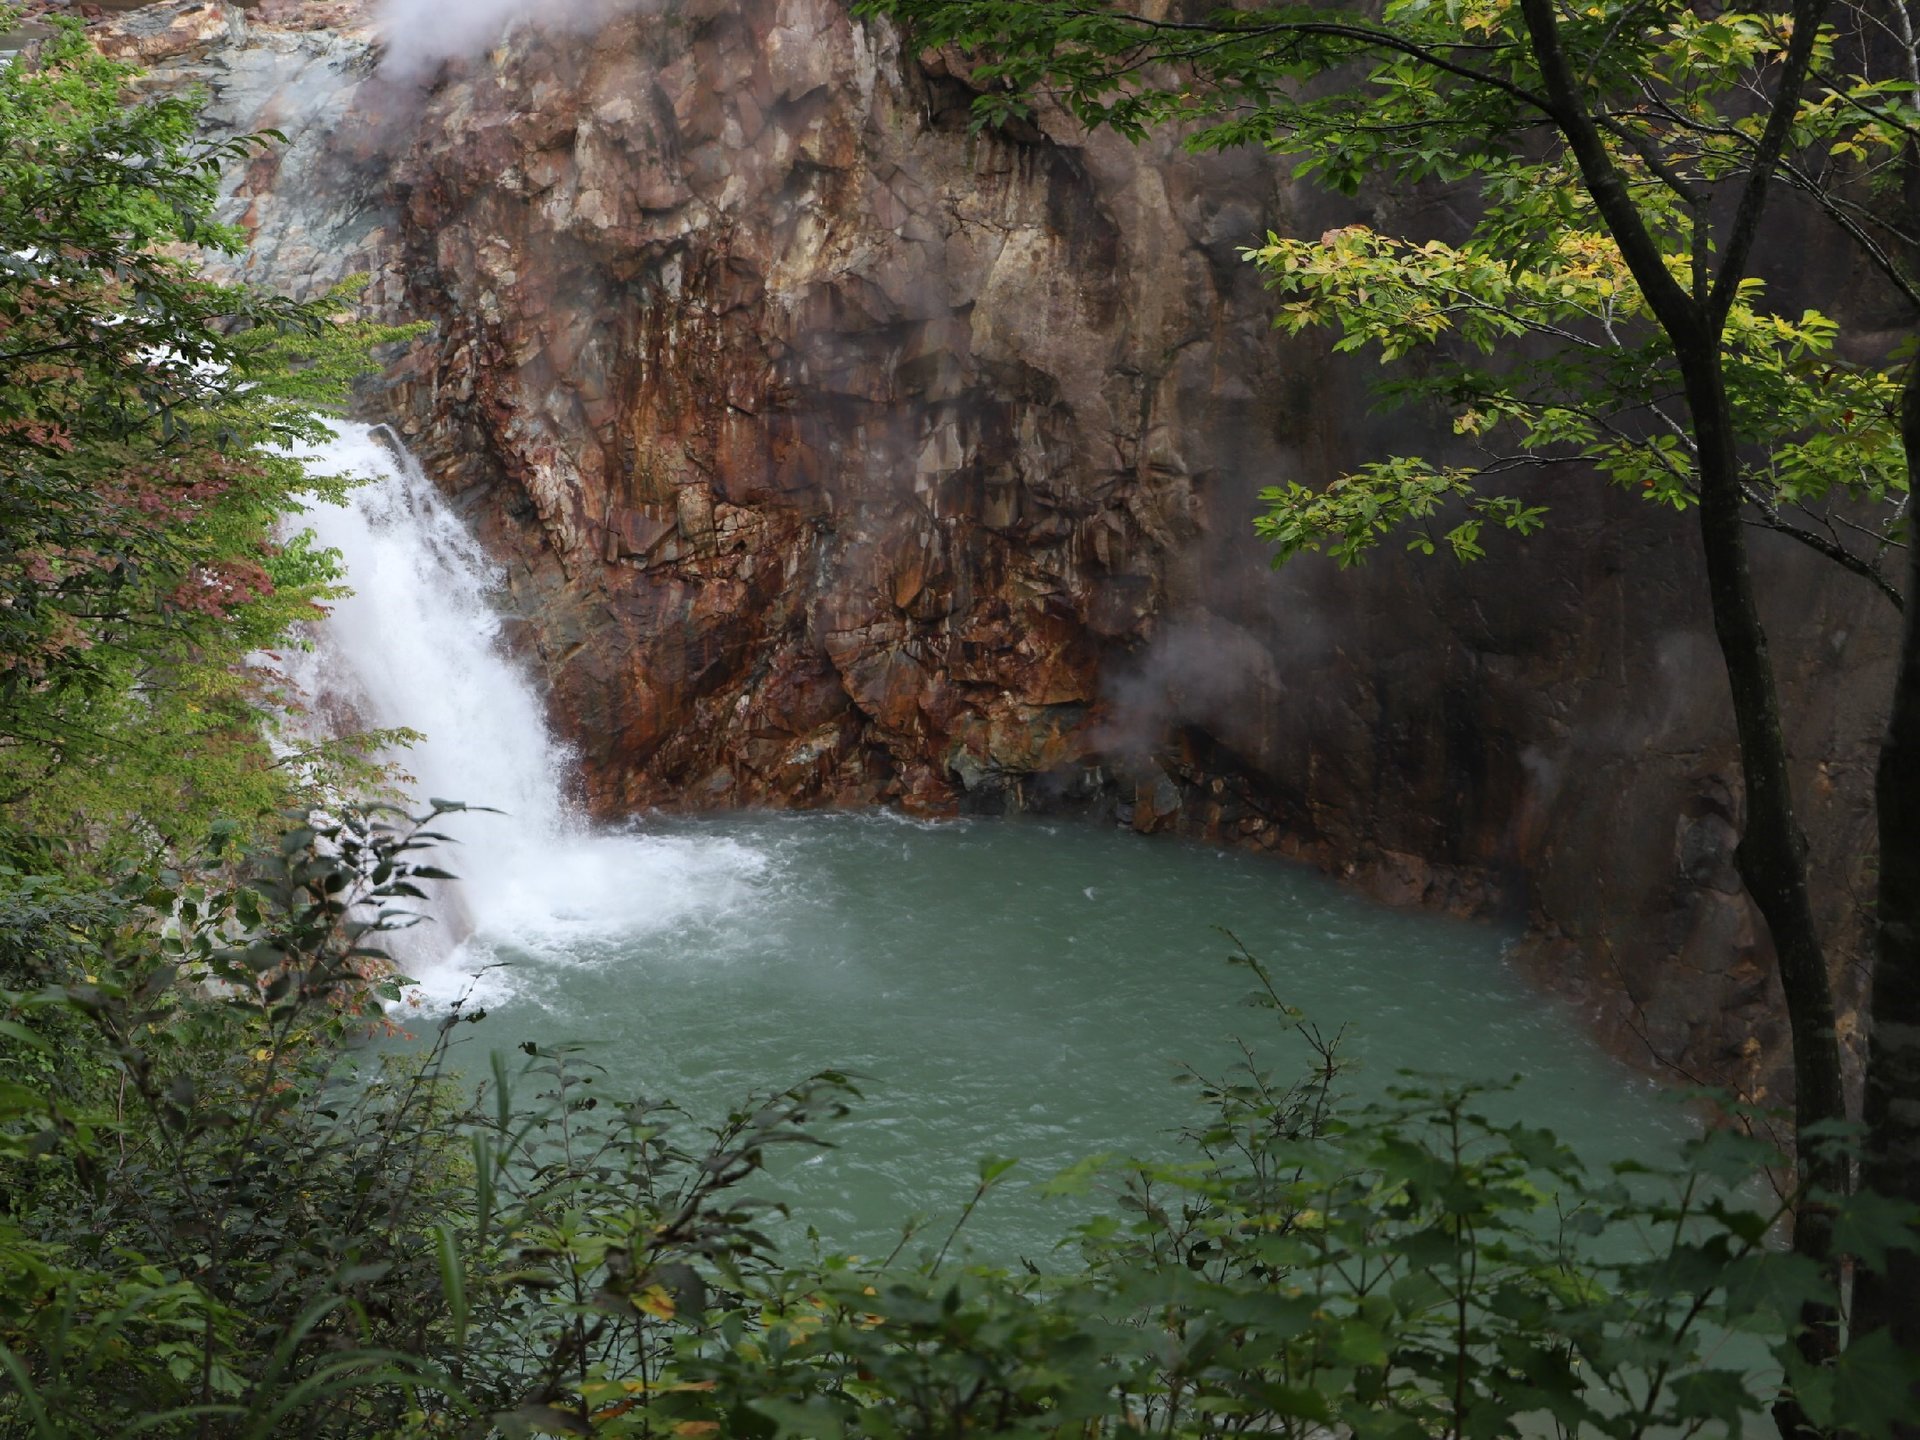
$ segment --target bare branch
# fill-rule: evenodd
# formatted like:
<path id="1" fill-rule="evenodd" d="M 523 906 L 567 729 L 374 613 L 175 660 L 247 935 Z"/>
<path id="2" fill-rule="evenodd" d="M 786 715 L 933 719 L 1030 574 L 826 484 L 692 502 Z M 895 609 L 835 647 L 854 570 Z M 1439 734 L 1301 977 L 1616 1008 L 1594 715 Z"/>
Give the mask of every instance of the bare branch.
<path id="1" fill-rule="evenodd" d="M 1900 590 L 1885 578 L 1876 566 L 1835 541 L 1785 519 L 1759 486 L 1742 482 L 1742 494 L 1762 518 L 1747 523 L 1788 536 L 1849 571 L 1868 581 L 1892 604 L 1896 611 L 1904 612 L 1905 602 Z"/>

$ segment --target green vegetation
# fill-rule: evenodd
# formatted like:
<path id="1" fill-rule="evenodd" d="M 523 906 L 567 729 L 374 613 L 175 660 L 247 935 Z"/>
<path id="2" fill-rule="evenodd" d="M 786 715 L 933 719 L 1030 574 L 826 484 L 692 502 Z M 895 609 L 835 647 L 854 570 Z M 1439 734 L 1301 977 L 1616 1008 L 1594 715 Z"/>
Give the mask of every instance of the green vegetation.
<path id="1" fill-rule="evenodd" d="M 432 1250 L 413 1231 L 421 1216 L 444 1212 L 457 1169 L 435 1088 L 419 1073 L 349 1086 L 341 1071 L 346 1036 L 360 1029 L 383 987 L 371 941 L 387 923 L 353 913 L 413 891 L 405 858 L 415 838 L 356 818 L 316 830 L 293 828 L 278 847 L 251 860 L 247 886 L 217 890 L 156 875 L 144 897 L 127 887 L 77 896 L 24 880 L 4 897 L 7 928 L 0 954 L 9 1080 L 0 1086 L 0 1364 L 11 1383 L 0 1403 L 0 1433 L 11 1435 L 278 1435 L 294 1418 L 342 1412 L 352 1434 L 382 1433 L 396 1402 L 384 1394 L 355 1406 L 343 1394 L 378 1377 L 405 1392 L 417 1369 L 419 1297 L 439 1294 Z"/>
<path id="2" fill-rule="evenodd" d="M 1727 1434 L 1765 1412 L 1777 1365 L 1815 1423 L 1865 1436 L 1889 1433 L 1905 1376 L 1885 1335 L 1812 1372 L 1791 1342 L 1803 1306 L 1832 1300 L 1821 1265 L 1768 1243 L 1782 1204 L 1757 1205 L 1739 1188 L 1770 1155 L 1734 1134 L 1709 1133 L 1674 1172 L 1623 1164 L 1596 1176 L 1546 1132 L 1485 1119 L 1472 1093 L 1409 1088 L 1365 1109 L 1341 1101 L 1338 1052 L 1279 1000 L 1263 967 L 1243 953 L 1257 1004 L 1319 1056 L 1304 1079 L 1288 1084 L 1255 1062 L 1197 1082 L 1206 1114 L 1183 1164 L 1085 1163 L 1053 1183 L 1112 1190 L 1116 1206 L 1069 1236 L 1059 1273 L 966 1264 L 951 1233 L 907 1257 L 784 1259 L 749 1188 L 778 1148 L 809 1144 L 858 1097 L 846 1076 L 825 1073 L 699 1130 L 667 1104 L 601 1094 L 580 1055 L 528 1045 L 466 1106 L 441 1076 L 450 1043 L 482 1015 L 446 1016 L 424 1063 L 370 1073 L 345 1043 L 366 990 L 360 974 L 420 880 L 428 831 L 355 816 L 329 827 L 299 827 L 251 861 L 245 886 L 14 906 L 1 962 L 43 982 L 8 996 L 10 1039 L 37 1053 L 76 1052 L 75 1026 L 115 1082 L 109 1108 L 94 1077 L 55 1072 L 1 1090 L 10 1209 L 0 1220 L 0 1434 L 46 1440 L 129 1434 L 198 1436 L 651 1435 L 835 1436 L 1229 1434 L 1436 1436 Z M 1878 1255 L 1904 1217 L 1855 1199 L 1835 1208 L 1836 1230 L 1857 1254 Z M 984 1158 L 976 1204 L 1014 1164 Z M 54 979 L 60 962 L 96 966 L 93 978 Z"/>
<path id="3" fill-rule="evenodd" d="M 95 53 L 76 23 L 56 22 L 54 36 L 0 71 L 0 740 L 0 1348 L 0 1430 L 105 1434 L 181 1405 L 229 1404 L 246 1374 L 259 1434 L 278 1428 L 272 1413 L 325 1390 L 327 1366 L 289 1378 L 299 1346 L 333 1341 L 324 1296 L 344 1272 L 336 1257 L 293 1263 L 273 1236 L 301 1229 L 297 1208 L 241 1211 L 260 1168 L 281 1166 L 282 1113 L 361 1016 L 383 982 L 343 911 L 318 932 L 327 865 L 368 867 L 343 828 L 330 837 L 310 873 L 248 865 L 249 886 L 235 888 L 237 841 L 280 834 L 282 811 L 372 773 L 359 745 L 273 747 L 268 732 L 287 710 L 272 672 L 249 657 L 285 644 L 339 581 L 334 559 L 301 538 L 277 539 L 286 518 L 346 483 L 306 474 L 279 446 L 320 432 L 315 412 L 339 405 L 370 348 L 405 332 L 338 321 L 346 295 L 307 305 L 198 278 L 196 253 L 240 250 L 241 235 L 211 220 L 222 166 L 274 140 L 272 135 L 203 145 L 191 99 L 139 96 L 136 71 Z M 416 1183 L 409 1166 L 316 1139 L 294 1167 L 314 1193 L 392 1209 L 387 1183 Z M 273 913 L 299 961 L 226 948 Z M 339 879 L 343 894 L 378 901 L 386 881 Z M 364 1215 L 356 1245 L 378 1246 L 378 1227 Z M 366 846 L 405 845 L 366 831 Z"/>
<path id="4" fill-rule="evenodd" d="M 332 323 L 340 300 L 309 306 L 197 278 L 189 246 L 237 253 L 243 237 L 210 219 L 221 166 L 272 142 L 269 136 L 200 145 L 193 102 L 171 96 L 123 103 L 134 72 L 95 53 L 75 25 L 63 25 L 32 62 L 0 70 L 0 445 L 0 820 L 15 837 L 59 835 L 107 863 L 193 843 L 218 817 L 262 821 L 287 801 L 290 769 L 326 756 L 273 757 L 261 731 L 270 674 L 243 661 L 280 643 L 338 580 L 330 556 L 274 537 L 280 519 L 336 491 L 273 447 L 316 432 L 313 410 L 336 404 L 367 348 L 399 333 Z"/>
<path id="5" fill-rule="evenodd" d="M 417 1064 L 382 1064 L 359 1044 L 395 983 L 383 947 L 429 879 L 434 817 L 313 802 L 327 774 L 271 751 L 272 681 L 244 658 L 279 644 L 339 579 L 327 556 L 273 536 L 303 498 L 330 489 L 270 448 L 338 399 L 359 353 L 392 334 L 335 326 L 327 311 L 198 280 L 190 247 L 239 244 L 211 220 L 217 167 L 271 137 L 199 147 L 191 102 L 149 97 L 70 28 L 0 77 L 0 829 L 0 1437 L 415 1437 L 444 1434 L 831 1436 L 1238 1434 L 1483 1437 L 1732 1433 L 1789 1394 L 1796 1424 L 1873 1438 L 1901 1419 L 1908 1371 L 1885 1331 L 1838 1349 L 1822 1338 L 1842 1296 L 1830 1252 L 1882 1274 L 1911 1210 L 1820 1181 L 1845 1171 L 1836 1127 L 1802 1127 L 1803 1190 L 1773 1205 L 1741 1188 L 1775 1157 L 1727 1134 L 1707 1135 L 1673 1174 L 1626 1166 L 1596 1175 L 1546 1133 L 1486 1120 L 1471 1093 L 1411 1088 L 1372 1108 L 1341 1099 L 1339 1058 L 1243 953 L 1259 1006 L 1319 1056 L 1306 1078 L 1289 1084 L 1258 1064 L 1196 1081 L 1207 1108 L 1185 1164 L 1079 1166 L 1055 1183 L 1112 1190 L 1116 1208 L 1069 1236 L 1056 1271 L 968 1264 L 954 1236 L 883 1260 L 783 1257 L 749 1188 L 781 1147 L 817 1144 L 858 1095 L 838 1073 L 752 1100 L 708 1132 L 658 1101 L 604 1095 L 579 1055 L 527 1045 L 472 1100 L 446 1076 L 449 1046 L 482 1016 L 455 1010 Z M 1708 477 L 1659 479 L 1660 443 L 1618 452 L 1538 397 L 1530 364 L 1472 392 L 1480 430 L 1519 426 L 1707 505 Z M 1491 287 L 1486 259 L 1356 242 L 1298 285 L 1301 324 L 1347 315 L 1341 274 L 1388 278 L 1464 268 Z M 1771 334 L 1736 281 L 1720 321 L 1762 334 L 1740 353 L 1781 387 L 1805 383 L 1795 364 L 1832 364 L 1819 321 Z M 1816 1203 L 1831 1251 L 1771 1245 L 1775 1220 Z M 1862 484 L 1899 488 L 1881 432 L 1863 424 L 1851 443 L 1877 467 Z M 1649 289 L 1588 227 L 1578 265 Z M 1380 325 L 1425 324 L 1417 295 L 1382 284 Z M 1518 315 L 1600 292 L 1554 297 L 1522 284 L 1504 302 Z M 1862 370 L 1833 382 L 1879 405 L 1886 378 Z M 998 5 L 983 13 L 1059 22 L 1083 12 Z M 986 1202 L 1013 1162 L 983 1159 L 975 1203 Z M 1809 458 L 1775 462 L 1780 485 L 1811 486 Z M 1651 338 L 1619 365 L 1666 363 Z M 1503 137 L 1509 177 L 1540 185 Z M 1499 138 L 1513 127 L 1492 114 L 1467 118 Z"/>

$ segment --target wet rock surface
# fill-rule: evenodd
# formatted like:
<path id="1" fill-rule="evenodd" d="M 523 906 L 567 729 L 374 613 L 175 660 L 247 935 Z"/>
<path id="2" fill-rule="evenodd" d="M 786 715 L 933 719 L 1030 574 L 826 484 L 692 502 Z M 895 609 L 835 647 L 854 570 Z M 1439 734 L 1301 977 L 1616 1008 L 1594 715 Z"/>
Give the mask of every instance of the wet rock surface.
<path id="1" fill-rule="evenodd" d="M 302 292 L 364 270 L 371 309 L 434 323 L 373 397 L 501 558 L 519 647 L 545 679 L 591 810 L 891 803 L 925 814 L 1080 809 L 1136 828 L 1266 849 L 1329 869 L 1388 902 L 1526 918 L 1521 963 L 1584 1005 L 1623 1055 L 1779 1098 L 1785 1039 L 1763 930 L 1731 867 L 1741 803 L 1725 694 L 1688 527 L 1623 496 L 1542 485 L 1553 528 L 1472 568 L 1389 552 L 1358 573 L 1303 561 L 1274 576 L 1247 525 L 1262 485 L 1322 478 L 1393 445 L 1438 444 L 1416 418 L 1369 413 L 1370 366 L 1278 338 L 1239 247 L 1267 230 L 1312 234 L 1355 213 L 1292 187 L 1270 161 L 1083 136 L 1049 120 L 1003 136 L 968 133 L 966 74 L 821 0 L 698 1 L 568 35 L 519 30 L 487 53 L 384 75 L 364 3 L 157 6 L 112 27 L 164 74 L 208 86 L 217 125 L 287 130 L 290 148 L 235 181 L 233 212 L 255 232 L 254 276 Z M 1804 809 L 1846 995 L 1871 873 L 1869 783 L 1893 636 L 1890 612 L 1858 582 L 1761 546 Z"/>

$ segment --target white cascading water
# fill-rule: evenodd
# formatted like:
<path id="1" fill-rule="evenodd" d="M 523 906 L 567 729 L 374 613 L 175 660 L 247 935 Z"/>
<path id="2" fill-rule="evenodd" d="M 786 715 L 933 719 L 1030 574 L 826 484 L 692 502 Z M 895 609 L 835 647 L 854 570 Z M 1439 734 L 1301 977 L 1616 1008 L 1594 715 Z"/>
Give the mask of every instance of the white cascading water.
<path id="1" fill-rule="evenodd" d="M 365 478 L 342 505 L 316 505 L 301 518 L 321 545 L 341 552 L 352 593 L 330 604 L 330 615 L 312 629 L 312 649 L 283 656 L 283 665 L 323 729 L 412 729 L 426 737 L 395 758 L 416 804 L 439 797 L 503 813 L 448 816 L 435 827 L 461 843 L 433 862 L 461 877 L 432 898 L 433 924 L 407 933 L 397 950 L 427 1006 L 442 1007 L 464 993 L 483 1004 L 528 987 L 516 982 L 516 967 L 590 960 L 607 943 L 740 908 L 761 890 L 769 857 L 734 840 L 656 836 L 590 827 L 565 797 L 571 757 L 551 737 L 535 687 L 501 645 L 500 573 L 413 460 L 366 426 L 333 421 L 334 440 L 298 452 L 315 473 Z"/>

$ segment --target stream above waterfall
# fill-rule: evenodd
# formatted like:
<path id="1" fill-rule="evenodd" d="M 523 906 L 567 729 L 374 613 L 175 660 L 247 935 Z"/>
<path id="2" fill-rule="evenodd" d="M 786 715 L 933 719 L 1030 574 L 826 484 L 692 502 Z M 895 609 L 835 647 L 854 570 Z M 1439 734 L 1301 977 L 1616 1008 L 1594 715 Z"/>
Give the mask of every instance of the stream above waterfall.
<path id="1" fill-rule="evenodd" d="M 1042 1256 L 1084 1210 L 1047 1201 L 1035 1183 L 1096 1152 L 1172 1157 L 1178 1131 L 1206 1118 L 1177 1070 L 1224 1074 L 1246 1040 L 1283 1080 L 1308 1063 L 1308 1049 L 1269 1011 L 1241 1008 L 1254 978 L 1225 959 L 1240 944 L 1265 962 L 1281 995 L 1329 1035 L 1346 1027 L 1351 1093 L 1378 1094 L 1402 1073 L 1521 1084 L 1488 1107 L 1550 1127 L 1598 1159 L 1669 1152 L 1687 1124 L 1677 1110 L 1598 1050 L 1566 1009 L 1529 991 L 1501 958 L 1508 936 L 1497 928 L 1384 909 L 1274 859 L 1038 819 L 920 822 L 881 812 L 642 818 L 625 827 L 589 827 L 567 805 L 568 753 L 547 733 L 535 682 L 501 644 L 501 578 L 417 465 L 363 426 L 340 425 L 338 439 L 308 455 L 319 469 L 367 477 L 345 506 L 317 506 L 306 518 L 319 542 L 342 552 L 353 588 L 286 667 L 319 722 L 417 730 L 426 737 L 394 758 L 418 801 L 441 796 L 502 811 L 450 816 L 439 825 L 459 842 L 435 861 L 463 878 L 430 897 L 435 923 L 407 933 L 396 953 L 414 983 L 399 1022 L 421 1035 L 458 999 L 490 1013 L 455 1052 L 462 1073 L 486 1075 L 489 1050 L 580 1041 L 602 1073 L 597 1094 L 675 1099 L 698 1121 L 718 1119 L 749 1093 L 780 1089 L 826 1067 L 858 1072 L 864 1099 L 828 1133 L 835 1148 L 781 1161 L 764 1185 L 831 1246 L 884 1254 L 909 1214 L 930 1215 L 935 1243 L 970 1195 L 982 1156 L 1022 1162 L 968 1226 L 969 1242 L 995 1257 Z"/>

